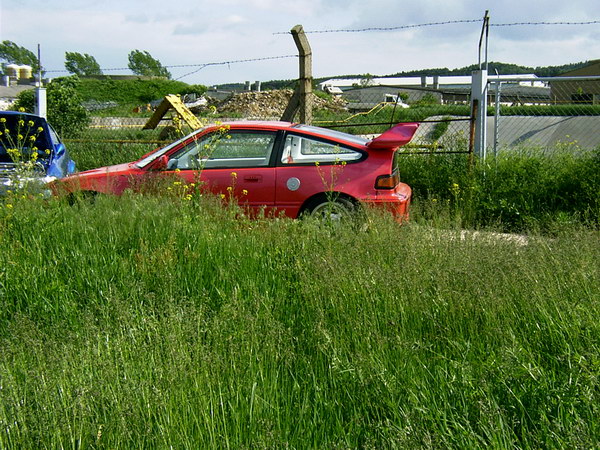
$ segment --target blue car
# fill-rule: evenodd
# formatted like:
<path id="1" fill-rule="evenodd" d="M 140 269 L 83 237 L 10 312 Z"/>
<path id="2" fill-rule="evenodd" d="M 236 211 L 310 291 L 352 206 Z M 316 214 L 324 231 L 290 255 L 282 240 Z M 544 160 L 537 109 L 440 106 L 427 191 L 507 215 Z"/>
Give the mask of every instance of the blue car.
<path id="1" fill-rule="evenodd" d="M 44 184 L 75 172 L 75 163 L 70 157 L 66 148 L 55 131 L 44 118 L 33 114 L 14 111 L 0 111 L 0 195 L 5 194 L 8 190 L 25 187 L 44 190 Z"/>

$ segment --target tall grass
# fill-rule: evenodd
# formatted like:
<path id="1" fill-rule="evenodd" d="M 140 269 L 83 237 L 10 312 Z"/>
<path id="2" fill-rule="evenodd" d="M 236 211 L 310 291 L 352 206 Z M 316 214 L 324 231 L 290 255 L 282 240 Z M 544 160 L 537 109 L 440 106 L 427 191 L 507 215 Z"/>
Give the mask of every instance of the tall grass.
<path id="1" fill-rule="evenodd" d="M 593 151 L 582 151 L 569 143 L 550 152 L 533 148 L 508 150 L 499 154 L 497 158 L 492 157 L 471 167 L 467 155 L 423 155 L 397 154 L 398 162 L 403 180 L 413 188 L 413 194 L 425 219 L 431 218 L 441 211 L 451 211 L 457 221 L 467 228 L 494 228 L 504 231 L 532 231 L 555 232 L 570 224 L 580 224 L 597 228 L 600 223 L 600 148 Z"/>
<path id="2" fill-rule="evenodd" d="M 145 154 L 161 146 L 153 143 L 119 143 L 73 142 L 68 144 L 69 151 L 72 157 L 76 162 L 78 171 L 88 170 L 109 165 L 118 164 L 135 161 L 139 159 Z"/>
<path id="3" fill-rule="evenodd" d="M 582 229 L 553 238 L 533 237 L 524 245 L 490 236 L 480 239 L 465 237 L 448 222 L 445 232 L 416 224 L 399 226 L 387 217 L 369 215 L 367 229 L 331 228 L 309 221 L 245 220 L 238 211 L 210 203 L 128 195 L 69 207 L 58 201 L 22 200 L 0 210 L 0 328 L 0 448 L 273 448 L 538 447 L 593 448 L 600 442 L 600 347 L 599 232 Z"/>

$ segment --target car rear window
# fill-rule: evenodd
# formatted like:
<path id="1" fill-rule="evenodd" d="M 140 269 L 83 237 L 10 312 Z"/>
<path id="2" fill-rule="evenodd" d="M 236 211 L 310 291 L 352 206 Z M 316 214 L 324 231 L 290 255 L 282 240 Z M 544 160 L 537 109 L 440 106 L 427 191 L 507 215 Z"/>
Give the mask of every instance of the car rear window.
<path id="1" fill-rule="evenodd" d="M 318 134 L 324 137 L 332 138 L 338 140 L 343 140 L 350 143 L 361 145 L 365 145 L 369 140 L 361 137 L 338 131 L 314 126 L 308 125 L 300 124 L 293 127 L 296 129 L 309 132 Z"/>

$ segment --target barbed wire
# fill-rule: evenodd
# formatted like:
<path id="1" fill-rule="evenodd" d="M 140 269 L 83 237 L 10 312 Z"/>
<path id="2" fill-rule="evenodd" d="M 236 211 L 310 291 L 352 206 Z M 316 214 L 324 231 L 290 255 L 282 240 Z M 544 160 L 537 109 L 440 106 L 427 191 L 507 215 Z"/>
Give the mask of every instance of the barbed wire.
<path id="1" fill-rule="evenodd" d="M 178 80 L 195 73 L 209 66 L 229 65 L 234 64 L 254 62 L 282 59 L 291 58 L 298 58 L 298 55 L 281 55 L 279 56 L 275 56 L 255 58 L 242 59 L 218 62 L 201 63 L 193 64 L 166 65 L 161 67 L 168 69 L 197 67 L 197 69 L 189 73 L 175 79 Z M 116 71 L 122 71 L 124 70 L 131 71 L 130 67 L 122 67 L 118 68 L 101 68 L 101 72 Z M 51 70 L 45 70 L 46 73 L 68 73 L 69 71 L 65 69 L 55 69 Z"/>
<path id="2" fill-rule="evenodd" d="M 503 23 L 497 23 L 497 24 L 490 22 L 489 26 L 494 27 L 519 26 L 530 25 L 536 26 L 541 25 L 585 25 L 600 24 L 600 20 L 593 20 L 595 21 L 577 22 L 569 22 L 565 21 L 551 22 L 525 22 Z"/>
<path id="3" fill-rule="evenodd" d="M 468 19 L 426 23 L 406 25 L 391 27 L 372 27 L 357 29 L 336 29 L 314 30 L 304 31 L 305 34 L 342 33 L 354 33 L 378 31 L 393 31 L 434 26 L 469 23 L 479 23 L 483 22 L 483 19 Z M 594 21 L 572 22 L 565 21 L 547 22 L 524 22 L 502 23 L 494 23 L 490 22 L 488 26 L 495 27 L 526 26 L 557 25 L 589 25 L 600 24 L 600 20 L 592 20 Z M 276 32 L 272 34 L 277 35 L 292 34 L 288 31 L 286 32 Z"/>
<path id="4" fill-rule="evenodd" d="M 283 56 L 278 56 L 258 58 L 235 60 L 231 61 L 219 62 L 207 63 L 199 65 L 189 65 L 171 66 L 172 68 L 177 67 L 199 67 L 193 71 L 179 77 L 174 80 L 179 80 L 185 77 L 189 76 L 198 72 L 206 67 L 211 66 L 227 65 L 241 63 L 254 62 L 261 61 L 282 59 L 293 58 L 298 58 L 298 55 L 281 55 Z"/>
<path id="5" fill-rule="evenodd" d="M 482 19 L 465 19 L 463 20 L 456 20 L 440 22 L 433 22 L 420 24 L 404 25 L 392 27 L 373 27 L 358 29 L 341 29 L 319 30 L 304 31 L 305 34 L 336 33 L 351 33 L 375 31 L 393 31 L 397 30 L 415 28 L 433 26 L 453 24 L 482 22 Z M 289 31 L 287 32 L 276 32 L 272 35 L 292 34 Z"/>
<path id="6" fill-rule="evenodd" d="M 352 33 L 386 31 L 393 31 L 454 24 L 477 23 L 481 23 L 485 19 L 480 18 L 476 19 L 467 19 L 432 22 L 417 24 L 403 25 L 392 27 L 372 27 L 357 29 L 335 29 L 315 30 L 303 31 L 307 34 L 342 33 Z M 218 62 L 170 65 L 162 66 L 166 69 L 191 68 L 197 68 L 192 71 L 176 78 L 178 80 L 194 74 L 209 66 L 216 66 L 272 60 L 291 58 L 297 58 L 299 55 L 282 55 L 280 56 L 275 56 L 234 60 Z M 565 25 L 593 25 L 600 24 L 600 20 L 594 20 L 590 21 L 583 21 L 577 22 L 565 21 L 547 22 L 549 21 L 535 22 L 489 23 L 490 27 L 534 26 Z M 131 71 L 130 67 L 118 67 L 116 68 L 101 68 L 102 73 L 106 72 L 123 71 Z M 48 69 L 44 73 L 70 73 L 65 69 Z M 292 34 L 287 30 L 286 32 L 276 32 L 272 35 L 281 35 Z"/>

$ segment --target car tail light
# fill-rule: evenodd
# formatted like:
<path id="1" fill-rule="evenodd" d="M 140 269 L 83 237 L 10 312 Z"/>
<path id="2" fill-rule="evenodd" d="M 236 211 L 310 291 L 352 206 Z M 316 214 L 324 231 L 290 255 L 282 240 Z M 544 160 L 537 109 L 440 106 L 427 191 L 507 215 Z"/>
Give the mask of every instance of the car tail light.
<path id="1" fill-rule="evenodd" d="M 393 189 L 400 183 L 398 172 L 394 172 L 393 174 L 387 175 L 381 175 L 377 177 L 375 185 L 375 189 Z"/>

